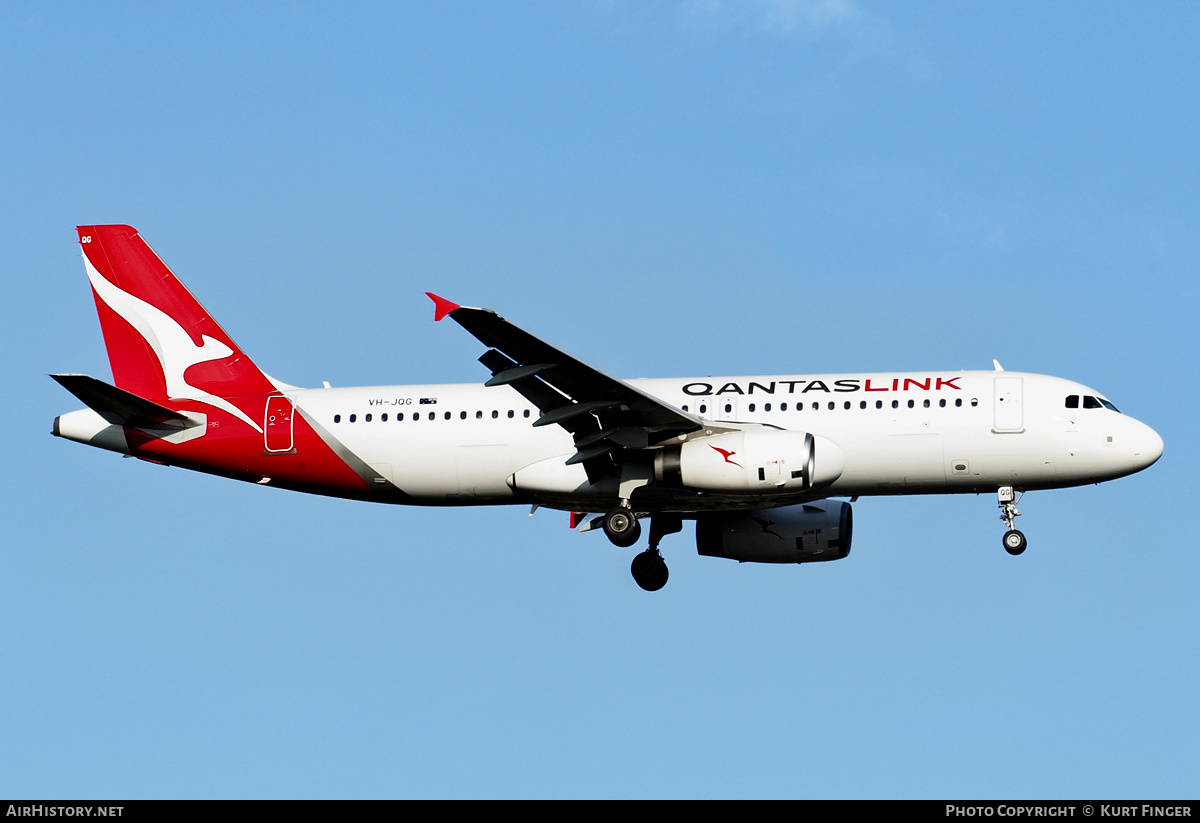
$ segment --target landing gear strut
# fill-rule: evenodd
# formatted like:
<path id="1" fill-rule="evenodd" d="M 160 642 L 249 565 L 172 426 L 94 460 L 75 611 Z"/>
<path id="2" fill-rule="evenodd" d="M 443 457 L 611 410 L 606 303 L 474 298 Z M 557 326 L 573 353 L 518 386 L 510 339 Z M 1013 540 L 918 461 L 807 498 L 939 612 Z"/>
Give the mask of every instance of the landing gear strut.
<path id="1" fill-rule="evenodd" d="M 999 487 L 998 494 L 998 505 L 1002 512 L 1000 519 L 1006 523 L 1008 529 L 1003 537 L 1003 544 L 1006 551 L 1012 555 L 1019 555 L 1024 552 L 1027 547 L 1027 540 L 1021 531 L 1014 529 L 1014 519 L 1021 514 L 1015 505 L 1021 498 L 1024 492 L 1014 495 L 1014 488 L 1010 486 Z"/>
<path id="2" fill-rule="evenodd" d="M 631 566 L 632 575 L 639 586 L 646 591 L 657 591 L 667 584 L 669 573 L 658 546 L 663 537 L 682 530 L 682 518 L 676 514 L 654 514 L 650 520 L 650 534 L 649 547 L 634 557 Z M 623 548 L 633 546 L 640 538 L 641 527 L 627 500 L 622 500 L 619 505 L 607 512 L 603 517 L 601 523 L 603 530 L 613 544 Z"/>
<path id="3" fill-rule="evenodd" d="M 656 591 L 665 586 L 669 575 L 668 569 L 658 548 L 661 539 L 665 536 L 682 530 L 682 517 L 672 514 L 657 514 L 651 517 L 649 548 L 635 557 L 631 565 L 631 572 L 638 585 L 646 591 Z"/>

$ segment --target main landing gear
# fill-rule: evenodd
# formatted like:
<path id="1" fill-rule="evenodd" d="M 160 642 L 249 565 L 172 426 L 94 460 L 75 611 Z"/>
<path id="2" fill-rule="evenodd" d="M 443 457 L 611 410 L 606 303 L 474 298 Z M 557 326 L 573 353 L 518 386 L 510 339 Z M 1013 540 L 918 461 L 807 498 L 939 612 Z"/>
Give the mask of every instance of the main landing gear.
<path id="1" fill-rule="evenodd" d="M 605 533 L 613 544 L 623 548 L 632 547 L 640 538 L 641 528 L 636 516 L 628 507 L 618 506 L 604 515 L 602 525 Z"/>
<path id="2" fill-rule="evenodd" d="M 657 591 L 664 587 L 669 577 L 668 568 L 658 548 L 658 544 L 665 535 L 682 530 L 682 518 L 678 515 L 656 514 L 651 517 L 649 548 L 635 556 L 631 565 L 631 572 L 638 585 L 646 591 Z M 604 515 L 602 525 L 604 532 L 615 545 L 624 548 L 634 545 L 640 537 L 641 528 L 637 517 L 626 503 L 611 510 Z"/>
<path id="3" fill-rule="evenodd" d="M 665 586 L 669 576 L 669 572 L 666 564 L 657 548 L 652 548 L 635 555 L 631 565 L 631 572 L 638 585 L 646 591 L 657 591 Z"/>
<path id="4" fill-rule="evenodd" d="M 1003 544 L 1006 551 L 1012 555 L 1019 555 L 1027 549 L 1027 540 L 1021 531 L 1014 529 L 1014 519 L 1021 514 L 1015 506 L 1024 493 L 1014 494 L 1014 488 L 1010 486 L 999 487 L 998 494 L 998 505 L 1002 512 L 1000 519 L 1006 523 L 1008 529 L 1003 537 Z"/>

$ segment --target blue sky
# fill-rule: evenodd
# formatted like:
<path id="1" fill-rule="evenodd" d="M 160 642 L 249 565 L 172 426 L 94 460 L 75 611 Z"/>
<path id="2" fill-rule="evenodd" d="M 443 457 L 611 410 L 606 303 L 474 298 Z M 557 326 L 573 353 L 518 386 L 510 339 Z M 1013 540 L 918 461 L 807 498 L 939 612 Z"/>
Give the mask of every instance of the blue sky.
<path id="1" fill-rule="evenodd" d="M 1185 797 L 1199 794 L 1198 556 L 1194 537 L 1197 269 L 1200 10 L 1187 3 L 709 2 L 243 4 L 7 3 L 0 10 L 4 237 L 2 323 L 6 468 L 0 501 L 7 534 L 0 557 L 0 795 L 41 797 Z M 1097 487 L 1029 494 L 1021 504 L 1030 551 L 1009 558 L 991 495 L 859 500 L 853 554 L 839 563 L 777 568 L 697 557 L 690 529 L 663 542 L 672 582 L 655 596 L 635 588 L 624 552 L 597 534 L 570 534 L 563 514 L 519 508 L 422 510 L 305 497 L 145 464 L 50 437 L 52 417 L 78 405 L 45 374 L 109 372 L 72 227 L 102 221 L 132 223 L 264 370 L 296 385 L 482 381 L 478 344 L 454 325 L 434 325 L 425 290 L 494 309 L 600 369 L 627 377 L 683 375 L 1004 367 L 1069 377 L 1095 387 L 1164 436 L 1166 455 L 1148 472 Z"/>

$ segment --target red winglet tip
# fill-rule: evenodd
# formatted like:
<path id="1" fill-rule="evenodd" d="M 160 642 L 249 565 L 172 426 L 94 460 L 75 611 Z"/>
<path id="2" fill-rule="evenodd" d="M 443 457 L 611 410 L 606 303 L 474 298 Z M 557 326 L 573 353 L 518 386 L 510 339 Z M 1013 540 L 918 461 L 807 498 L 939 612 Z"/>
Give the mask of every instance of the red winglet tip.
<path id="1" fill-rule="evenodd" d="M 570 514 L 570 528 L 575 529 L 586 516 L 586 513 L 576 512 L 572 511 Z"/>
<path id="2" fill-rule="evenodd" d="M 435 304 L 435 322 L 443 319 L 444 317 L 460 307 L 459 305 L 437 295 L 431 292 L 426 292 L 426 294 Z"/>

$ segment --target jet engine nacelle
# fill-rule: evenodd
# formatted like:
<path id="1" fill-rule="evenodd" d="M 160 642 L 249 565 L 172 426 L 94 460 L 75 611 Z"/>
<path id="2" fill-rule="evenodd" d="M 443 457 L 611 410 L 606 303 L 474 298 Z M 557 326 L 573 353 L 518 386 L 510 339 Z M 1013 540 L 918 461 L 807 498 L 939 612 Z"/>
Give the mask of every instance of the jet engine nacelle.
<path id="1" fill-rule="evenodd" d="M 655 480 L 667 487 L 682 487 L 716 492 L 777 491 L 801 491 L 830 484 L 841 475 L 845 460 L 839 447 L 828 439 L 803 432 L 779 430 L 752 430 L 733 432 L 696 439 L 660 450 L 655 457 Z"/>
<path id="2" fill-rule="evenodd" d="M 821 500 L 792 506 L 743 512 L 701 515 L 697 520 L 696 535 L 698 554 L 733 559 L 740 562 L 797 563 L 834 560 L 846 557 L 850 551 L 852 531 L 852 512 L 849 502 Z"/>

